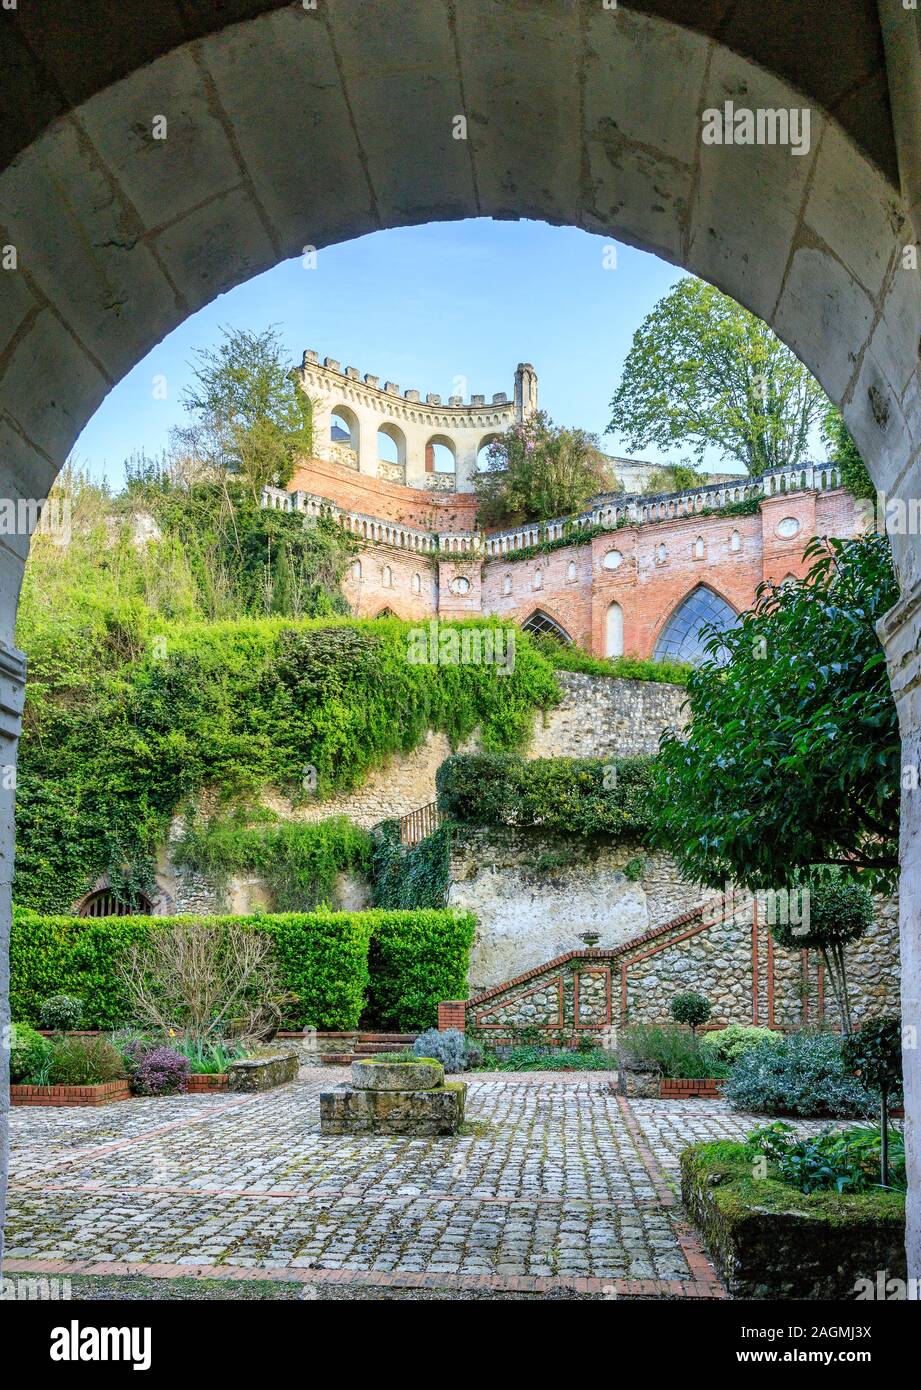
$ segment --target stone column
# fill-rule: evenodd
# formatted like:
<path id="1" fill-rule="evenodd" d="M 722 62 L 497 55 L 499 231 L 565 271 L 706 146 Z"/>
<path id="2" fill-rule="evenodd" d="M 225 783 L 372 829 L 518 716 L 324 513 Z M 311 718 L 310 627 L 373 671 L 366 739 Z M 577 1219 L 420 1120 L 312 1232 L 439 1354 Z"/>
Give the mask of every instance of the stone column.
<path id="1" fill-rule="evenodd" d="M 904 1034 L 903 1056 L 908 1187 L 906 1242 L 909 1277 L 921 1278 L 921 1050 L 921 844 L 921 790 L 905 789 L 905 784 L 917 784 L 917 777 L 903 777 L 900 829 L 900 870 L 899 897 L 901 968 L 901 1003 Z M 921 580 L 910 589 L 878 624 L 880 638 L 886 651 L 891 682 L 898 713 L 902 744 L 902 768 L 921 769 Z"/>
<path id="2" fill-rule="evenodd" d="M 16 758 L 23 709 L 25 678 L 25 656 L 0 638 L 0 1038 L 2 1042 L 0 1049 L 0 1262 L 3 1255 L 2 1221 L 5 1215 L 9 1143 L 9 950 L 11 919 L 11 886 L 14 852 L 14 813 Z"/>

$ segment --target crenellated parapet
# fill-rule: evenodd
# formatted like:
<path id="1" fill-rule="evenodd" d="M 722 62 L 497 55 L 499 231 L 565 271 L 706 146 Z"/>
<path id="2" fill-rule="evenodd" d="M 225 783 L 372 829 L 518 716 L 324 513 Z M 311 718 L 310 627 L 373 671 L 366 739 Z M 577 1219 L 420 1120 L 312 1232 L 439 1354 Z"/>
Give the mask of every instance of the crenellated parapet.
<path id="1" fill-rule="evenodd" d="M 494 393 L 488 402 L 485 394 L 453 395 L 444 400 L 439 394 L 421 392 L 358 370 L 326 356 L 321 364 L 316 351 L 306 350 L 296 375 L 300 385 L 313 403 L 314 448 L 316 456 L 389 481 L 436 491 L 472 491 L 478 452 L 514 424 L 530 417 L 537 409 L 537 375 L 530 363 L 518 365 L 511 399 L 505 391 Z M 439 455 L 452 466 L 439 463 Z"/>

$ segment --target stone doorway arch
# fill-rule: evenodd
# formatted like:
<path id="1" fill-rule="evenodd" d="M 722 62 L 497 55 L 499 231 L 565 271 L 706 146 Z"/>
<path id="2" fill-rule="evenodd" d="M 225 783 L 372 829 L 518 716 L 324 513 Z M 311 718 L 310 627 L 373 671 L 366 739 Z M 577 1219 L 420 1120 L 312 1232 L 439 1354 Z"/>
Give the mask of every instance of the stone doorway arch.
<path id="1" fill-rule="evenodd" d="M 228 288 L 287 257 L 301 256 L 307 274 L 324 246 L 379 228 L 467 216 L 534 217 L 575 226 L 652 251 L 710 280 L 767 321 L 807 364 L 841 408 L 879 489 L 901 498 L 919 496 L 921 300 L 916 262 L 921 203 L 921 71 L 916 14 L 894 0 L 854 0 L 844 41 L 835 8 L 804 0 L 795 11 L 750 0 L 692 19 L 680 0 L 608 8 L 582 0 L 523 6 L 513 0 L 402 0 L 373 7 L 349 0 L 311 10 L 273 0 L 241 0 L 232 26 L 218 3 L 166 8 L 155 26 L 142 0 L 111 7 L 89 0 L 46 19 L 29 6 L 5 13 L 0 77 L 12 112 L 0 139 L 0 494 L 16 501 L 44 498 L 74 439 L 107 392 L 165 333 Z M 882 625 L 909 764 L 921 759 L 921 548 L 915 535 L 892 536 L 904 597 Z M 12 639 L 27 536 L 0 536 L 0 656 L 2 761 L 14 763 L 25 671 Z M 808 150 L 702 144 L 701 117 L 729 101 L 760 109 L 811 112 Z M 907 792 L 903 808 L 903 1013 L 916 1022 L 921 1011 L 921 933 L 912 906 L 921 892 L 920 815 Z M 921 1275 L 920 1064 L 909 1053 L 906 1092 L 911 1181 L 910 1272 Z M 14 794 L 2 791 L 0 922 L 8 928 Z"/>

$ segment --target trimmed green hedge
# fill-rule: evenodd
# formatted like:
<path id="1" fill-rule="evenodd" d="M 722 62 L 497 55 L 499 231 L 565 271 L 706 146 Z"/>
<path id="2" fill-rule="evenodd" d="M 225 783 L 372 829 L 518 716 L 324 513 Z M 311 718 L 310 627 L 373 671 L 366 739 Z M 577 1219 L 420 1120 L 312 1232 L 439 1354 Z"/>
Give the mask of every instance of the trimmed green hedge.
<path id="1" fill-rule="evenodd" d="M 470 913 L 433 909 L 390 911 L 373 914 L 380 919 L 373 934 L 370 953 L 371 979 L 369 991 L 369 1015 L 376 1025 L 401 1031 L 422 1030 L 437 1023 L 437 1005 L 442 1000 L 465 998 L 467 994 L 467 971 L 476 918 Z"/>
<path id="2" fill-rule="evenodd" d="M 338 1031 L 357 1028 L 367 1005 L 380 1026 L 402 1030 L 432 1026 L 437 1020 L 437 1004 L 441 999 L 466 997 L 466 973 L 475 920 L 470 915 L 443 910 L 296 913 L 208 917 L 118 917 L 94 919 L 42 915 L 17 908 L 11 936 L 11 1009 L 14 1020 L 35 1024 L 42 999 L 61 991 L 83 998 L 86 1028 L 111 1028 L 130 1021 L 130 1011 L 114 967 L 118 955 L 150 934 L 198 919 L 215 926 L 241 926 L 273 934 L 284 987 L 299 997 L 285 1024 Z"/>
<path id="3" fill-rule="evenodd" d="M 564 758 L 526 760 L 516 756 L 498 753 L 458 754 L 442 762 L 436 777 L 439 808 L 453 820 L 472 825 L 538 826 L 548 831 L 587 837 L 642 838 L 650 824 L 649 805 L 653 758 L 637 757 L 605 760 Z"/>

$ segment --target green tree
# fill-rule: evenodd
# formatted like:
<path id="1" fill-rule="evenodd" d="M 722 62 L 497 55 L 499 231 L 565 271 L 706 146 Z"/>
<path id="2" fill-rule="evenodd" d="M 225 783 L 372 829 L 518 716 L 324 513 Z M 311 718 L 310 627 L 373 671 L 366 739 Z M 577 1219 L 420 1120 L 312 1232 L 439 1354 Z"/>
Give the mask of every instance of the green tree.
<path id="1" fill-rule="evenodd" d="M 820 386 L 796 357 L 763 322 L 709 284 L 687 276 L 656 304 L 634 335 L 620 384 L 612 401 L 612 417 L 607 431 L 622 434 L 631 450 L 654 444 L 665 450 L 688 445 L 700 464 L 708 448 L 716 447 L 726 461 L 741 463 L 753 476 L 774 468 L 799 466 L 808 453 L 810 431 L 819 424 L 829 404 Z"/>
<path id="2" fill-rule="evenodd" d="M 857 499 L 876 501 L 876 490 L 860 454 L 839 410 L 829 402 L 822 424 L 822 436 L 828 450 L 829 459 L 838 465 L 842 484 Z"/>
<path id="3" fill-rule="evenodd" d="M 848 1035 L 852 1029 L 845 947 L 863 936 L 874 922 L 873 902 L 868 889 L 852 874 L 845 874 L 839 869 L 831 869 L 821 877 L 806 881 L 803 893 L 803 910 L 797 922 L 789 912 L 770 925 L 771 934 L 778 944 L 792 950 L 813 949 L 820 952 L 838 1005 L 843 1032 Z"/>
<path id="4" fill-rule="evenodd" d="M 510 524 L 567 515 L 580 509 L 593 494 L 610 489 L 613 481 L 606 458 L 599 449 L 597 438 L 581 429 L 556 427 L 544 412 L 538 412 L 526 421 L 512 427 L 489 446 L 485 466 L 473 478 L 483 524 Z"/>
<path id="5" fill-rule="evenodd" d="M 880 1094 L 880 1119 L 881 1141 L 880 1160 L 881 1184 L 885 1189 L 889 1184 L 889 1097 L 900 1090 L 902 1085 L 902 1030 L 900 1016 L 894 1015 L 867 1021 L 846 1039 L 841 1050 L 845 1064 L 854 1070 L 868 1089 L 877 1089 Z"/>
<path id="6" fill-rule="evenodd" d="M 654 838 L 675 855 L 686 879 L 717 888 L 730 881 L 755 889 L 792 886 L 810 866 L 838 865 L 866 871 L 868 880 L 886 887 L 894 881 L 898 860 L 900 745 L 896 712 L 874 624 L 899 597 L 887 540 L 873 534 L 853 540 L 812 541 L 805 555 L 815 562 L 805 580 L 761 586 L 755 606 L 733 629 L 711 639 L 709 658 L 690 674 L 687 687 L 691 719 L 686 738 L 664 737 L 656 765 L 652 813 Z"/>
<path id="7" fill-rule="evenodd" d="M 291 477 L 297 458 L 310 452 L 312 442 L 311 403 L 285 363 L 284 348 L 275 327 L 258 333 L 224 327 L 218 347 L 196 350 L 193 381 L 181 397 L 192 418 L 190 424 L 176 433 L 175 448 L 186 451 L 214 470 L 245 475 L 256 495 L 270 482 L 283 487 Z"/>
<path id="8" fill-rule="evenodd" d="M 702 995 L 696 992 L 691 991 L 677 994 L 673 997 L 670 1007 L 672 1015 L 676 1022 L 690 1026 L 692 1034 L 696 1036 L 696 1028 L 706 1023 L 711 1015 L 711 1007 L 707 999 Z"/>

